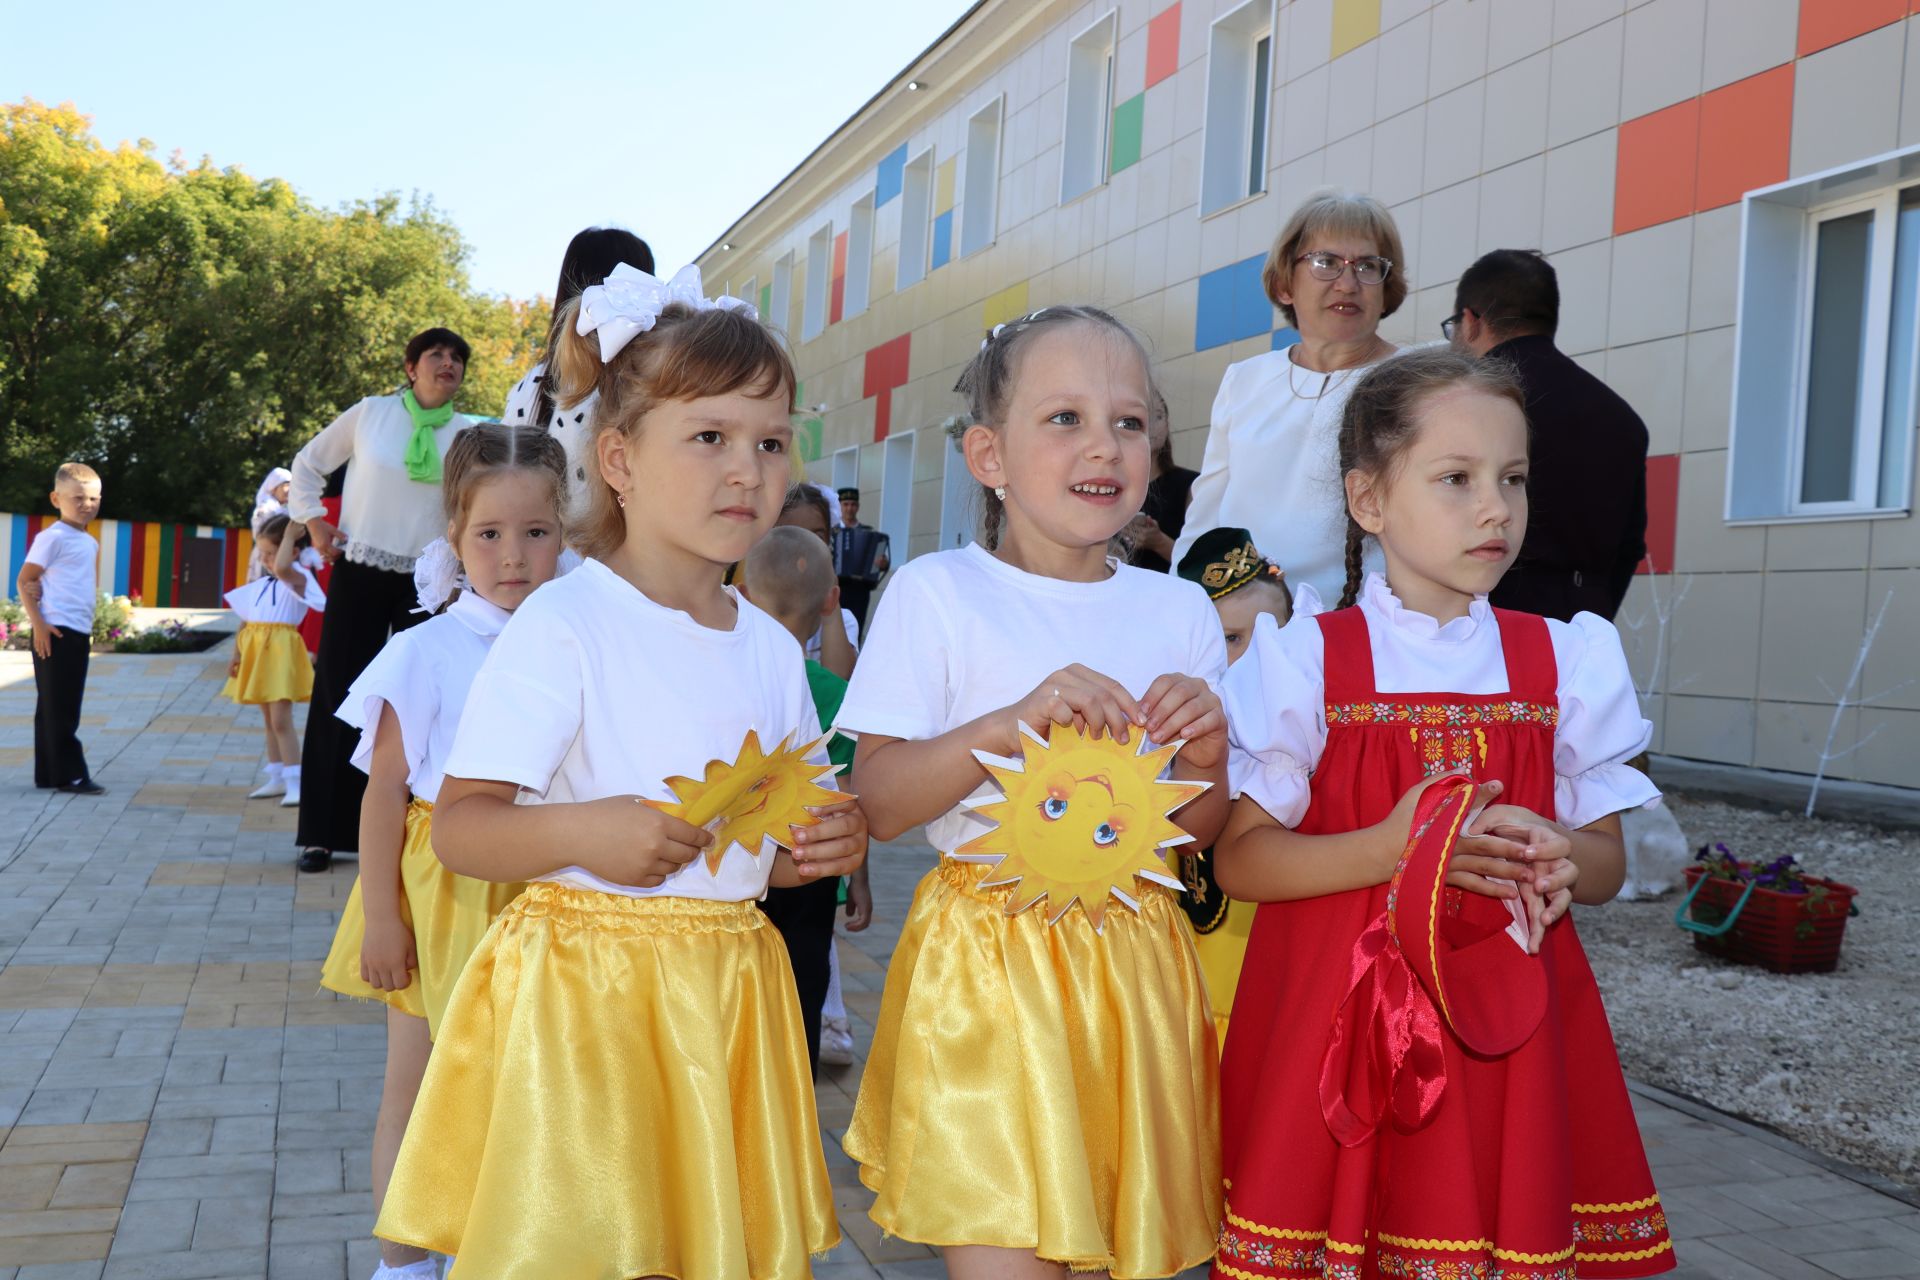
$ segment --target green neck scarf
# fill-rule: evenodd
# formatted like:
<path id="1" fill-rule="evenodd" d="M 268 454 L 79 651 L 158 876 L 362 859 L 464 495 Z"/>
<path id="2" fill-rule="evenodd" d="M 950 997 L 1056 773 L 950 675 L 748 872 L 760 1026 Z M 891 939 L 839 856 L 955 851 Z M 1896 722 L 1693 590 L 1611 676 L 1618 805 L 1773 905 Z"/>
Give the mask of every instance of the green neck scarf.
<path id="1" fill-rule="evenodd" d="M 411 481 L 438 485 L 441 481 L 441 459 L 434 435 L 436 429 L 446 425 L 452 418 L 454 411 L 450 402 L 434 409 L 425 409 L 420 406 L 411 388 L 402 391 L 402 402 L 413 422 L 413 430 L 406 447 L 404 462 Z"/>

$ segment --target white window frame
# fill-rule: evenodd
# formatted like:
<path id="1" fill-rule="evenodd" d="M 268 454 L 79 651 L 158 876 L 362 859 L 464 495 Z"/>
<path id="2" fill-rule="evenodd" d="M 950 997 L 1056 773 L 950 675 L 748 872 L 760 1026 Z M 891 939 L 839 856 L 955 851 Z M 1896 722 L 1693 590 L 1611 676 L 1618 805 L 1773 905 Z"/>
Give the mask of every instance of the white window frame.
<path id="1" fill-rule="evenodd" d="M 769 314 L 764 320 L 784 336 L 788 334 L 791 318 L 793 255 L 790 250 L 777 260 L 774 266 L 770 285 Z"/>
<path id="2" fill-rule="evenodd" d="M 971 474 L 961 450 L 959 437 L 950 433 L 957 419 L 950 419 L 943 429 L 942 503 L 940 521 L 939 550 L 950 550 L 963 547 L 975 539 L 974 499 L 981 488 Z"/>
<path id="3" fill-rule="evenodd" d="M 964 258 L 991 246 L 997 240 L 997 219 L 1001 155 L 1004 138 L 1004 97 L 996 96 L 968 118 L 965 172 L 961 175 L 962 189 L 956 219 L 959 223 L 954 259 Z"/>
<path id="4" fill-rule="evenodd" d="M 875 191 L 869 190 L 853 202 L 849 220 L 847 257 L 843 299 L 842 320 L 849 319 L 865 311 L 869 305 L 874 245 Z"/>
<path id="5" fill-rule="evenodd" d="M 1111 9 L 1070 40 L 1068 58 L 1068 75 L 1063 123 L 1060 204 L 1067 204 L 1105 184 L 1110 177 L 1112 120 L 1117 46 L 1117 10 Z"/>
<path id="6" fill-rule="evenodd" d="M 831 266 L 834 234 L 832 221 L 828 221 L 815 230 L 809 237 L 806 260 L 801 337 L 802 342 L 810 341 L 823 333 L 827 325 L 830 304 Z"/>
<path id="7" fill-rule="evenodd" d="M 837 494 L 843 488 L 860 489 L 860 445 L 849 445 L 834 451 L 831 456 L 831 483 Z"/>
<path id="8" fill-rule="evenodd" d="M 1269 185 L 1265 158 L 1274 125 L 1273 101 L 1276 87 L 1273 65 L 1277 45 L 1274 0 L 1249 0 L 1210 24 L 1199 196 L 1201 217 L 1211 216 L 1265 195 Z M 1266 110 L 1261 138 L 1253 138 L 1255 87 L 1259 79 L 1255 60 L 1261 39 L 1267 40 Z M 1258 187 L 1251 190 L 1256 148 L 1259 156 Z"/>
<path id="9" fill-rule="evenodd" d="M 907 562 L 912 525 L 913 492 L 915 485 L 915 430 L 891 432 L 880 442 L 882 470 L 879 511 L 875 527 L 889 538 L 891 567 L 896 567 Z"/>
<path id="10" fill-rule="evenodd" d="M 736 292 L 730 287 L 728 291 L 730 296 L 738 298 L 751 304 L 757 308 L 759 304 L 758 299 L 758 285 L 757 275 L 748 277 L 740 291 Z"/>
<path id="11" fill-rule="evenodd" d="M 925 279 L 930 258 L 934 172 L 933 151 L 929 147 L 909 160 L 903 173 L 903 178 L 899 248 L 896 266 L 896 293 Z"/>

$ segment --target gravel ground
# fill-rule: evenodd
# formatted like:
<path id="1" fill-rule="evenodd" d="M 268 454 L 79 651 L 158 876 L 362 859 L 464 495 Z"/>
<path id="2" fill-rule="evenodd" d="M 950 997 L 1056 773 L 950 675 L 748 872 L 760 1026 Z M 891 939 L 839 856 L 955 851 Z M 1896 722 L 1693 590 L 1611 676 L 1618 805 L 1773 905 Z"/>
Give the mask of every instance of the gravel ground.
<path id="1" fill-rule="evenodd" d="M 1920 835 L 1753 811 L 1671 795 L 1667 799 L 1693 847 L 1719 839 L 1745 861 L 1793 853 L 1811 872 L 1858 888 L 1861 914 L 1848 922 L 1838 970 L 1830 974 L 1778 975 L 1700 953 L 1672 920 L 1680 896 L 1577 909 L 1577 924 L 1605 996 L 1623 1065 L 1629 1074 L 1776 1129 L 1817 1150 L 1920 1188 Z"/>

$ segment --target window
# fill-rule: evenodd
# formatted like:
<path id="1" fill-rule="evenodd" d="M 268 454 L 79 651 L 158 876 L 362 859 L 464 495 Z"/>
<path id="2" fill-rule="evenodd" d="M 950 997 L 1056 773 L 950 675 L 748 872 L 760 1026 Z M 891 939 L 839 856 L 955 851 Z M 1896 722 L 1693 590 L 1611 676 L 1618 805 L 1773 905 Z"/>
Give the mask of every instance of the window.
<path id="1" fill-rule="evenodd" d="M 1734 377 L 1735 385 L 1726 513 L 1730 522 L 1846 518 L 1903 511 L 1910 505 L 1920 356 L 1920 185 L 1911 185 L 1913 167 L 1896 156 L 1750 194 L 1746 199 Z"/>
<path id="2" fill-rule="evenodd" d="M 789 252 L 781 257 L 774 266 L 768 301 L 766 321 L 785 335 L 789 332 L 791 314 L 791 297 L 793 265 L 793 255 Z"/>
<path id="3" fill-rule="evenodd" d="M 874 525 L 889 538 L 891 564 L 897 566 L 907 561 L 912 521 L 915 431 L 888 435 L 882 442 L 882 476 L 879 517 Z"/>
<path id="4" fill-rule="evenodd" d="M 863 312 L 869 304 L 873 243 L 875 196 L 872 191 L 854 201 L 850 218 L 844 282 L 843 319 Z"/>
<path id="5" fill-rule="evenodd" d="M 757 277 L 748 277 L 744 284 L 737 289 L 729 287 L 728 291 L 729 295 L 751 303 L 758 307 L 760 303 Z"/>
<path id="6" fill-rule="evenodd" d="M 969 118 L 961 217 L 960 256 L 969 255 L 992 244 L 997 234 L 997 194 L 1000 147 L 1002 100 L 996 99 Z"/>
<path id="7" fill-rule="evenodd" d="M 933 152 L 929 149 L 910 161 L 904 170 L 898 259 L 896 275 L 896 292 L 925 279 L 928 264 L 933 180 Z"/>
<path id="8" fill-rule="evenodd" d="M 1273 23 L 1272 0 L 1251 0 L 1213 24 L 1210 39 L 1200 202 L 1203 216 L 1264 192 L 1266 185 Z"/>
<path id="9" fill-rule="evenodd" d="M 802 341 L 808 341 L 818 336 L 826 328 L 828 314 L 833 237 L 832 224 L 828 223 L 814 233 L 808 243 L 802 325 Z"/>
<path id="10" fill-rule="evenodd" d="M 1066 203 L 1104 183 L 1109 175 L 1109 135 L 1113 108 L 1116 14 L 1111 10 L 1070 42 L 1063 144 L 1061 203 Z"/>

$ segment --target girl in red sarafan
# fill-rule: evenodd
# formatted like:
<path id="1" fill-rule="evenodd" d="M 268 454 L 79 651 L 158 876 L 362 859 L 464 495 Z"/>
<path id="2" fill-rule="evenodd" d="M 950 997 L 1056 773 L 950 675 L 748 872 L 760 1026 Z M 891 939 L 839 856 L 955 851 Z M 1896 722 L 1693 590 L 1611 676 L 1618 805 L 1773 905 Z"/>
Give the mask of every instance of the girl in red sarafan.
<path id="1" fill-rule="evenodd" d="M 1355 386 L 1340 429 L 1340 462 L 1349 505 L 1347 590 L 1338 611 L 1278 628 L 1265 621 L 1223 688 L 1233 733 L 1236 806 L 1216 849 L 1217 879 L 1230 896 L 1259 902 L 1221 1067 L 1227 1211 L 1214 1268 L 1215 1277 L 1350 1280 L 1584 1280 L 1649 1275 L 1674 1267 L 1673 1249 L 1643 1151 L 1597 986 L 1567 907 L 1609 901 L 1625 874 L 1618 813 L 1658 798 L 1652 783 L 1626 765 L 1649 741 L 1617 632 L 1590 613 L 1565 623 L 1490 608 L 1485 597 L 1514 559 L 1526 529 L 1527 428 L 1518 387 L 1504 367 L 1432 349 L 1387 360 Z M 1365 536 L 1377 538 L 1387 571 L 1361 577 Z"/>

